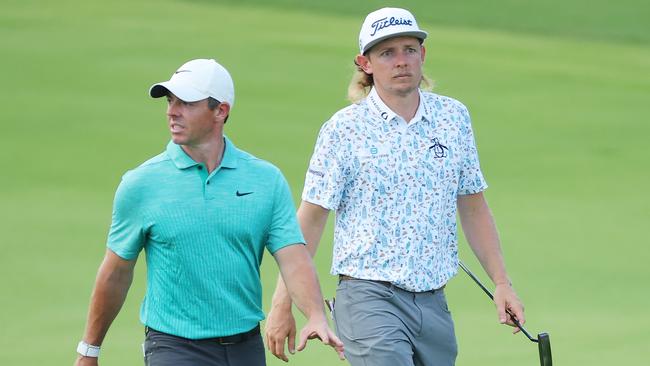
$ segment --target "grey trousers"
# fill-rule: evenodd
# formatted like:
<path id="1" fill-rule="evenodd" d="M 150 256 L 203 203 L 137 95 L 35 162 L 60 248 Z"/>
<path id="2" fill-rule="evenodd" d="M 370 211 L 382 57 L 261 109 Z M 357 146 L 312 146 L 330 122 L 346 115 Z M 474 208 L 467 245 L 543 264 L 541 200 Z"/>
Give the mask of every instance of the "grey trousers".
<path id="1" fill-rule="evenodd" d="M 146 366 L 265 366 L 265 350 L 261 336 L 259 332 L 250 338 L 234 344 L 222 344 L 209 340 L 192 340 L 175 336 L 149 329 L 147 332 L 144 344 L 144 360 Z"/>
<path id="2" fill-rule="evenodd" d="M 346 359 L 354 366 L 453 366 L 457 355 L 457 345 L 452 317 L 448 309 L 443 289 L 420 293 L 413 293 L 388 284 L 362 280 L 345 280 L 340 282 L 336 292 L 334 315 L 337 332 L 345 347 Z"/>

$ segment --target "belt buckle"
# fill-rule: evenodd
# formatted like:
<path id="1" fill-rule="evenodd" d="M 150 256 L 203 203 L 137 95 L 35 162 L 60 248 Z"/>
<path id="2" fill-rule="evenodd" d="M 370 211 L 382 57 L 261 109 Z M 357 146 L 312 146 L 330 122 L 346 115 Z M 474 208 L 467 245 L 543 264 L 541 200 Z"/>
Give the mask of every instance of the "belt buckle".
<path id="1" fill-rule="evenodd" d="M 225 339 L 221 337 L 217 339 L 217 343 L 221 345 L 233 345 L 237 343 L 231 341 L 230 342 L 223 340 Z"/>

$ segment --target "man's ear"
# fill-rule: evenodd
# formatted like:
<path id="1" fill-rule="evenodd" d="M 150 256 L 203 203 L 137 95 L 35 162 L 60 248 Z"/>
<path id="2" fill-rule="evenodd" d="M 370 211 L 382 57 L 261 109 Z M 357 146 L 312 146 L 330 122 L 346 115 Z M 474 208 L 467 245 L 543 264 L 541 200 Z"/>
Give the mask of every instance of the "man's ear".
<path id="1" fill-rule="evenodd" d="M 355 64 L 359 66 L 365 73 L 371 75 L 372 73 L 372 66 L 369 57 L 364 55 L 358 54 L 355 58 Z"/>
<path id="2" fill-rule="evenodd" d="M 225 120 L 229 114 L 230 110 L 230 106 L 229 104 L 225 102 L 221 102 L 214 110 L 214 115 L 215 121 L 225 122 Z"/>

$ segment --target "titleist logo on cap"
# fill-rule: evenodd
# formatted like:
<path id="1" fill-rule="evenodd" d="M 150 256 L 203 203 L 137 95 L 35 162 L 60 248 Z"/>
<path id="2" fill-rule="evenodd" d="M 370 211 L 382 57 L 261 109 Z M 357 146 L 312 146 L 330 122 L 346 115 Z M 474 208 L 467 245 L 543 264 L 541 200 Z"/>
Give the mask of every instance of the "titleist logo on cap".
<path id="1" fill-rule="evenodd" d="M 399 8 L 383 8 L 372 12 L 366 16 L 360 31 L 359 38 L 359 44 L 360 54 L 365 54 L 371 47 L 384 40 L 392 37 L 401 36 L 406 36 L 418 38 L 422 42 L 427 37 L 427 33 L 418 27 L 416 19 L 408 10 Z"/>
<path id="2" fill-rule="evenodd" d="M 373 36 L 380 30 L 391 26 L 402 25 L 407 25 L 412 26 L 412 20 L 408 19 L 399 18 L 391 17 L 389 19 L 385 17 L 372 23 L 371 26 L 373 28 L 373 32 L 369 36 Z"/>

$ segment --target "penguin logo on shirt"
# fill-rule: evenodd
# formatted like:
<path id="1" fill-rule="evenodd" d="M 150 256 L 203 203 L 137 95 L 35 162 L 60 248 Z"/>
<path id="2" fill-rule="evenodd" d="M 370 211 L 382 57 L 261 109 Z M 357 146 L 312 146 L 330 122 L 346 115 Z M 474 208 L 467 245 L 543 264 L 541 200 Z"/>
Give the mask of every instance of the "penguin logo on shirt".
<path id="1" fill-rule="evenodd" d="M 429 151 L 433 152 L 435 158 L 442 158 L 447 157 L 447 155 L 448 147 L 447 147 L 439 142 L 438 138 L 434 138 L 430 141 L 434 144 L 433 145 L 429 147 Z"/>

